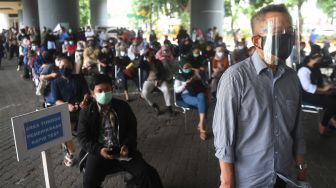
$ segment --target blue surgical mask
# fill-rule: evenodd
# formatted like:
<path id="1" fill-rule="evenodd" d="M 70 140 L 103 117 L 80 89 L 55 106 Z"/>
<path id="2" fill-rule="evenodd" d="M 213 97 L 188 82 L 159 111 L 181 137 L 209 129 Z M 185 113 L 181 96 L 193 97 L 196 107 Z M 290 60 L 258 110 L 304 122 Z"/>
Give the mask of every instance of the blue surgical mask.
<path id="1" fill-rule="evenodd" d="M 66 77 L 69 77 L 72 73 L 72 69 L 66 68 L 61 68 L 60 70 L 59 68 L 59 72 L 62 76 Z"/>
<path id="2" fill-rule="evenodd" d="M 193 56 L 194 57 L 196 58 L 200 55 L 198 53 L 194 53 Z"/>
<path id="3" fill-rule="evenodd" d="M 106 93 L 104 92 L 94 94 L 96 95 L 96 100 L 99 104 L 104 105 L 108 104 L 111 101 L 112 97 L 112 91 L 107 92 Z"/>

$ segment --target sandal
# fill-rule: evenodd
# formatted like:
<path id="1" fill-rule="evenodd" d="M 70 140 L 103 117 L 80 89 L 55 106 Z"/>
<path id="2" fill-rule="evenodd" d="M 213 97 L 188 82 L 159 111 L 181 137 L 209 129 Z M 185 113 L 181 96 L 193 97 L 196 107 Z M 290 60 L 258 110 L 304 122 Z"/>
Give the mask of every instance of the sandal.
<path id="1" fill-rule="evenodd" d="M 70 167 L 73 165 L 74 161 L 74 156 L 71 154 L 67 153 L 64 158 L 63 164 L 64 162 L 65 166 Z"/>

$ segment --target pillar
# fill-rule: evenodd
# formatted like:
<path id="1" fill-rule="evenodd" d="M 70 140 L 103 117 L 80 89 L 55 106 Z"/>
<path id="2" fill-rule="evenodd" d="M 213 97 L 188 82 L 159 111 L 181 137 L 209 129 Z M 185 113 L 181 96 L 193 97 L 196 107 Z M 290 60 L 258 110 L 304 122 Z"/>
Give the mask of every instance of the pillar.
<path id="1" fill-rule="evenodd" d="M 208 28 L 212 28 L 216 26 L 219 33 L 223 33 L 224 15 L 225 14 L 224 7 L 224 1 L 222 0 L 206 0 L 208 1 L 200 0 L 191 0 L 191 22 L 190 27 L 193 28 L 199 28 L 203 30 L 205 32 Z"/>
<path id="2" fill-rule="evenodd" d="M 91 25 L 92 27 L 99 26 L 107 26 L 108 24 L 107 4 L 107 0 L 90 0 L 91 21 Z"/>
<path id="3" fill-rule="evenodd" d="M 19 26 L 20 28 L 24 27 L 23 20 L 23 12 L 20 8 L 20 10 L 18 10 L 18 14 Z"/>
<path id="4" fill-rule="evenodd" d="M 37 0 L 21 0 L 22 6 L 22 17 L 23 15 L 22 24 L 25 26 L 29 26 L 29 27 L 33 26 L 35 27 L 39 27 L 39 19 L 38 8 L 38 4 Z"/>
<path id="5" fill-rule="evenodd" d="M 48 28 L 53 30 L 59 23 L 66 28 L 69 27 L 75 30 L 79 28 L 80 24 L 79 17 L 79 0 L 38 0 L 38 9 L 39 15 L 40 27 L 41 31 L 44 26 Z"/>

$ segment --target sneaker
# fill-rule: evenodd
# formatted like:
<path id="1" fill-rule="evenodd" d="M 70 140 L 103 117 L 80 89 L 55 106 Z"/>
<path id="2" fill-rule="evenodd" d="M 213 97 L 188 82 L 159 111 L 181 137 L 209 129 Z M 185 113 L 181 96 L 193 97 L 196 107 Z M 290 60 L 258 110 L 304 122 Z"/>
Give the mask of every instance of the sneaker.
<path id="1" fill-rule="evenodd" d="M 62 162 L 66 165 L 64 166 L 71 167 L 72 166 L 74 162 L 74 158 L 73 154 L 66 153 L 64 157 L 64 161 Z"/>

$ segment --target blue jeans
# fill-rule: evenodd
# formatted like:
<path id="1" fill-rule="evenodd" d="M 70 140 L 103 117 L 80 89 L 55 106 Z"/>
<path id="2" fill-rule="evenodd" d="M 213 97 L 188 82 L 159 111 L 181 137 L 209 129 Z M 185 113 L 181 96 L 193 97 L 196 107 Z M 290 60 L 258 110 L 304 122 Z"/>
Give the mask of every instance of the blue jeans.
<path id="1" fill-rule="evenodd" d="M 201 92 L 202 93 L 198 93 L 196 96 L 192 96 L 187 92 L 188 93 L 184 93 L 180 96 L 182 96 L 183 101 L 189 105 L 197 108 L 199 113 L 206 113 L 206 109 L 205 94 Z"/>

